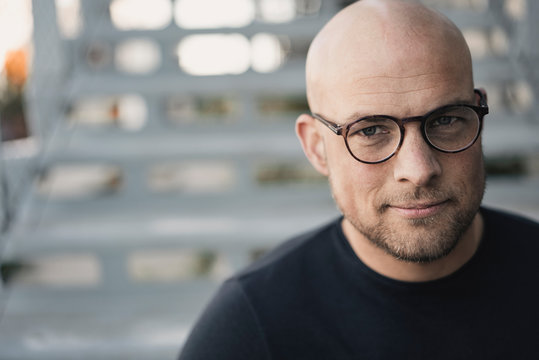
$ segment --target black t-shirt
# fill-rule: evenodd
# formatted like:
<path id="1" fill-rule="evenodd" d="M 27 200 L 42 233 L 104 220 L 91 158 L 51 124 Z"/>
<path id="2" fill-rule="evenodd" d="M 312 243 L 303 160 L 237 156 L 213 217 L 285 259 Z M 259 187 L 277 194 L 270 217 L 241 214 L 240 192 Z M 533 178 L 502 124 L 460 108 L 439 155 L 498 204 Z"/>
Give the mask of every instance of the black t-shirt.
<path id="1" fill-rule="evenodd" d="M 422 282 L 404 282 L 391 279 L 374 272 L 359 260 L 343 234 L 339 219 L 320 229 L 288 241 L 242 272 L 225 282 L 194 328 L 180 356 L 181 360 L 216 359 L 244 360 L 263 359 L 284 360 L 317 359 L 539 359 L 539 224 L 516 216 L 482 208 L 485 224 L 485 231 L 479 248 L 471 260 L 451 275 L 434 281 Z"/>

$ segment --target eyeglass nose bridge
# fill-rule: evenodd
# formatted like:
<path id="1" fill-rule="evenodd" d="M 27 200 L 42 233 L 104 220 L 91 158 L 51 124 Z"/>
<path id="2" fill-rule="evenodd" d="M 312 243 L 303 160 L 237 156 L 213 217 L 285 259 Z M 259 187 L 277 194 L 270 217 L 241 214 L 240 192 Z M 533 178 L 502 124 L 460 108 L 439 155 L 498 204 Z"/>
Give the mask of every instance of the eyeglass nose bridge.
<path id="1" fill-rule="evenodd" d="M 400 140 L 397 146 L 392 154 L 384 160 L 384 161 L 392 157 L 399 151 L 403 144 L 406 131 L 404 126 L 409 123 L 416 122 L 420 122 L 421 132 L 424 141 L 432 148 L 437 149 L 430 141 L 426 135 L 424 129 L 424 123 L 428 116 L 422 115 L 418 115 L 420 116 L 415 116 L 397 119 L 396 119 L 400 129 Z"/>
<path id="2" fill-rule="evenodd" d="M 425 116 L 412 116 L 414 117 L 409 117 L 400 119 L 401 125 L 403 126 L 408 123 L 413 122 L 423 122 L 423 121 L 425 118 Z"/>

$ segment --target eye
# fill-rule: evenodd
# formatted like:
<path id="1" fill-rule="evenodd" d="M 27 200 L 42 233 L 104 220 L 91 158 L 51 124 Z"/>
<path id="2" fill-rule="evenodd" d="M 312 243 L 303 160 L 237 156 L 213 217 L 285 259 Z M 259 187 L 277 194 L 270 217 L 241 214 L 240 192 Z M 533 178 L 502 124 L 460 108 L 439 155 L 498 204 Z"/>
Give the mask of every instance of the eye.
<path id="1" fill-rule="evenodd" d="M 362 129 L 359 131 L 362 135 L 367 136 L 372 136 L 380 132 L 381 131 L 380 126 L 371 126 L 364 129 Z"/>
<path id="2" fill-rule="evenodd" d="M 391 142 L 395 139 L 400 139 L 400 130 L 397 123 L 391 119 L 377 116 L 377 117 L 366 118 L 352 124 L 349 129 L 347 136 L 348 145 L 355 146 L 367 146 L 371 147 L 378 146 Z"/>
<path id="3" fill-rule="evenodd" d="M 354 136 L 371 137 L 376 135 L 380 135 L 389 133 L 391 131 L 386 127 L 388 126 L 380 125 L 373 125 L 371 126 L 358 128 L 354 128 L 352 132 L 350 132 L 349 136 Z"/>
<path id="4" fill-rule="evenodd" d="M 460 117 L 447 115 L 445 116 L 441 116 L 434 119 L 429 123 L 430 127 L 446 126 L 450 126 L 462 119 Z"/>

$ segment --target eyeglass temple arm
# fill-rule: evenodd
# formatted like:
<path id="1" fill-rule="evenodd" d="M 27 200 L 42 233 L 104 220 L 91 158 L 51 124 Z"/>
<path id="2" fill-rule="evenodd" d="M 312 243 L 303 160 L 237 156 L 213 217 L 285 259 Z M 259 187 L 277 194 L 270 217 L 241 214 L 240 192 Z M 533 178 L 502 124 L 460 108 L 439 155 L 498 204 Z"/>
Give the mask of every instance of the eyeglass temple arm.
<path id="1" fill-rule="evenodd" d="M 332 131 L 336 134 L 339 135 L 341 135 L 342 131 L 342 126 L 339 125 L 325 119 L 321 116 L 315 113 L 313 113 L 312 116 L 321 122 L 325 125 Z"/>
<path id="2" fill-rule="evenodd" d="M 478 95 L 479 99 L 479 106 L 484 107 L 488 107 L 487 102 L 487 94 L 485 89 L 483 88 L 477 88 L 473 91 Z"/>

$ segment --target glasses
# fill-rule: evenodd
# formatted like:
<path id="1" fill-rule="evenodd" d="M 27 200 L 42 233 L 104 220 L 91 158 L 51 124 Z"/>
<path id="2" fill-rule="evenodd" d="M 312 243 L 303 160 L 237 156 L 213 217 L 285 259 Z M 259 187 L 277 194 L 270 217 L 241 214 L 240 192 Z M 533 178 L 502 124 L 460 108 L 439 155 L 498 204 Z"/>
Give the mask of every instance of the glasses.
<path id="1" fill-rule="evenodd" d="M 399 119 L 395 117 L 383 115 L 373 115 L 362 117 L 348 124 L 340 125 L 325 119 L 316 113 L 311 115 L 320 121 L 337 135 L 343 136 L 347 149 L 354 158 L 362 163 L 375 164 L 383 162 L 391 158 L 398 150 L 402 144 L 405 132 L 404 125 L 410 122 L 420 121 L 423 138 L 432 148 L 445 153 L 457 153 L 465 150 L 472 146 L 479 137 L 482 127 L 483 117 L 489 112 L 486 100 L 486 94 L 484 90 L 474 89 L 479 98 L 479 107 L 467 104 L 453 104 L 440 107 L 422 116 L 417 116 Z"/>

